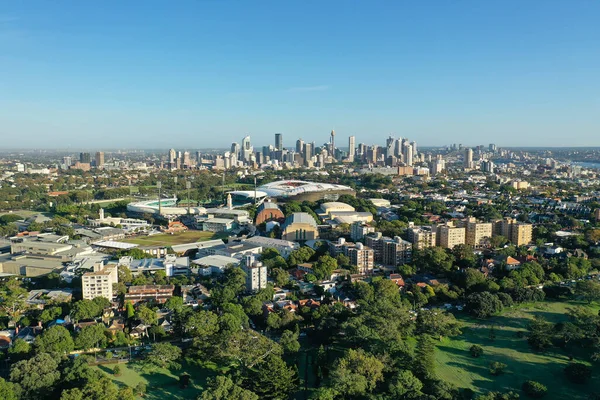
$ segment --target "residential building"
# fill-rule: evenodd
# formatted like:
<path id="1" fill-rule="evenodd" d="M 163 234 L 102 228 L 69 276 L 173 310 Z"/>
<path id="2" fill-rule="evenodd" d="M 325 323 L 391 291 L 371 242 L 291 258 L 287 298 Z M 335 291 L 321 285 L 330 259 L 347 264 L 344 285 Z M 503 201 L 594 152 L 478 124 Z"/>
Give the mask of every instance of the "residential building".
<path id="1" fill-rule="evenodd" d="M 103 297 L 111 301 L 113 298 L 113 285 L 118 283 L 118 271 L 117 264 L 108 264 L 98 263 L 94 265 L 93 272 L 87 272 L 82 275 L 82 295 L 83 299 L 91 300 L 97 297 Z"/>
<path id="2" fill-rule="evenodd" d="M 125 301 L 129 301 L 133 304 L 140 302 L 149 302 L 163 304 L 170 298 L 173 297 L 175 285 L 144 285 L 140 286 L 130 286 L 124 297 Z"/>
<path id="3" fill-rule="evenodd" d="M 450 222 L 445 225 L 441 225 L 437 227 L 437 238 L 438 242 L 437 244 L 441 247 L 451 249 L 460 244 L 465 244 L 466 236 L 466 228 L 454 226 L 454 224 Z"/>
<path id="4" fill-rule="evenodd" d="M 383 237 L 381 232 L 374 232 L 365 236 L 365 245 L 370 248 L 374 250 L 374 262 L 381 262 L 383 254 Z"/>
<path id="5" fill-rule="evenodd" d="M 362 243 L 357 243 L 353 246 L 347 248 L 347 255 L 350 260 L 350 264 L 356 266 L 360 274 L 364 274 L 369 272 L 373 270 L 374 266 L 374 253 L 373 249 L 363 245 Z"/>
<path id="6" fill-rule="evenodd" d="M 422 250 L 423 249 L 436 246 L 436 240 L 437 234 L 436 230 L 429 226 L 423 226 L 421 227 L 414 227 L 408 229 L 408 239 L 412 244 L 414 249 Z"/>
<path id="7" fill-rule="evenodd" d="M 375 231 L 375 228 L 367 225 L 364 222 L 360 221 L 355 221 L 351 226 L 351 239 L 356 242 L 357 241 L 363 240 L 366 235 Z"/>
<path id="8" fill-rule="evenodd" d="M 465 243 L 472 246 L 479 246 L 483 244 L 485 240 L 491 238 L 493 230 L 492 227 L 492 223 L 479 222 L 474 218 L 472 217 L 467 219 L 464 223 L 464 227 L 466 228 L 466 238 Z"/>
<path id="9" fill-rule="evenodd" d="M 515 246 L 519 246 L 526 245 L 532 241 L 532 230 L 533 226 L 531 224 L 519 223 L 514 223 L 511 227 L 511 233 L 509 239 Z"/>
<path id="10" fill-rule="evenodd" d="M 262 264 L 261 262 L 256 260 L 256 255 L 250 254 L 245 257 L 245 261 L 243 264 L 243 269 L 246 274 L 246 290 L 250 292 L 255 292 L 260 290 L 266 288 L 267 284 L 267 267 Z"/>
<path id="11" fill-rule="evenodd" d="M 394 237 L 393 239 L 389 238 L 384 238 L 382 247 L 382 262 L 384 265 L 397 266 L 412 262 L 412 243 L 406 241 L 399 237 Z"/>

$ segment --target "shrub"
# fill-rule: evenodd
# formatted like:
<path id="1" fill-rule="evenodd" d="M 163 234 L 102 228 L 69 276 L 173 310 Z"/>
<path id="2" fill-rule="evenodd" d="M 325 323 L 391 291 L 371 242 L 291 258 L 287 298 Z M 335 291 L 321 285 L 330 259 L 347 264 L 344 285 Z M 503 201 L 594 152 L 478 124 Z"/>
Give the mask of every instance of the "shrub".
<path id="1" fill-rule="evenodd" d="M 522 388 L 526 395 L 533 398 L 541 398 L 546 394 L 547 390 L 546 386 L 538 382 L 529 380 L 523 383 Z"/>
<path id="2" fill-rule="evenodd" d="M 501 375 L 504 371 L 504 370 L 507 366 L 506 364 L 499 362 L 495 361 L 490 363 L 489 368 L 490 373 L 495 376 Z"/>
<path id="3" fill-rule="evenodd" d="M 121 372 L 121 370 L 120 366 L 116 365 L 113 369 L 113 371 L 112 369 L 114 375 L 116 376 L 120 376 Z"/>
<path id="4" fill-rule="evenodd" d="M 581 384 L 586 383 L 591 377 L 592 372 L 591 368 L 581 363 L 570 363 L 566 368 L 565 366 L 564 372 L 566 376 L 571 382 Z"/>
<path id="5" fill-rule="evenodd" d="M 476 358 L 481 356 L 483 353 L 483 349 L 481 346 L 477 345 L 472 345 L 470 348 L 470 352 L 471 356 Z"/>

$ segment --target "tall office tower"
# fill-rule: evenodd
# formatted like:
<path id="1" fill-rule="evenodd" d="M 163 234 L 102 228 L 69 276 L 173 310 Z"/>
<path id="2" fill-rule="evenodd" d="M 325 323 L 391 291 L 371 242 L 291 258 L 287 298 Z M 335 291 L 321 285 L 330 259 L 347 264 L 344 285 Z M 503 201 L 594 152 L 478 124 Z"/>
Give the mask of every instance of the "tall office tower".
<path id="1" fill-rule="evenodd" d="M 304 142 L 301 138 L 296 141 L 296 153 L 298 153 L 303 154 L 304 150 Z"/>
<path id="2" fill-rule="evenodd" d="M 183 165 L 187 167 L 191 166 L 191 162 L 190 153 L 187 151 L 186 150 L 183 154 Z"/>
<path id="3" fill-rule="evenodd" d="M 170 149 L 168 154 L 168 158 L 169 166 L 174 165 L 176 158 L 176 152 L 174 149 Z"/>
<path id="4" fill-rule="evenodd" d="M 417 145 L 416 141 L 412 141 L 413 142 L 410 142 L 411 147 L 412 145 L 412 151 L 414 156 L 416 156 L 418 153 L 417 149 Z"/>
<path id="5" fill-rule="evenodd" d="M 63 163 L 64 169 L 68 169 L 69 167 L 73 165 L 72 158 L 71 156 L 66 156 L 64 157 L 63 158 Z"/>
<path id="6" fill-rule="evenodd" d="M 367 162 L 374 164 L 377 163 L 377 159 L 379 151 L 379 146 L 373 145 L 374 146 L 369 146 L 367 150 Z"/>
<path id="7" fill-rule="evenodd" d="M 395 143 L 396 139 L 395 139 L 391 136 L 389 136 L 386 140 L 385 157 L 387 158 L 394 155 Z"/>
<path id="8" fill-rule="evenodd" d="M 367 149 L 367 148 L 366 144 L 362 143 L 361 142 L 358 146 L 358 154 L 357 152 L 358 157 L 362 160 L 366 157 Z"/>
<path id="9" fill-rule="evenodd" d="M 91 157 L 90 153 L 86 153 L 82 152 L 81 154 L 80 152 L 80 163 L 91 163 Z"/>
<path id="10" fill-rule="evenodd" d="M 348 160 L 351 162 L 355 161 L 354 160 L 356 148 L 355 150 L 355 136 L 349 136 L 349 141 Z"/>
<path id="11" fill-rule="evenodd" d="M 401 138 L 397 140 L 396 140 L 394 144 L 394 156 L 397 158 L 401 158 L 402 156 L 402 140 Z"/>
<path id="12" fill-rule="evenodd" d="M 308 143 L 308 142 L 304 144 L 304 156 L 307 160 L 313 157 L 314 155 L 314 144 L 312 143 Z"/>
<path id="13" fill-rule="evenodd" d="M 393 145 L 396 139 L 390 135 L 386 140 L 386 147 L 394 146 Z"/>
<path id="14" fill-rule="evenodd" d="M 492 152 L 496 152 L 497 149 L 495 144 L 489 144 L 489 151 Z"/>
<path id="15" fill-rule="evenodd" d="M 105 157 L 104 152 L 96 152 L 95 156 L 95 160 L 96 168 L 100 168 L 104 165 L 105 159 Z"/>
<path id="16" fill-rule="evenodd" d="M 276 133 L 275 136 L 275 150 L 278 151 L 279 151 L 283 150 L 283 144 L 282 133 Z"/>
<path id="17" fill-rule="evenodd" d="M 250 162 L 252 157 L 251 157 L 253 152 L 253 148 L 250 141 L 250 136 L 245 136 L 242 141 L 241 152 L 242 150 L 242 160 L 245 162 Z"/>
<path id="18" fill-rule="evenodd" d="M 263 146 L 262 149 L 263 159 L 267 158 L 265 157 L 270 157 L 272 149 L 272 146 L 270 145 L 266 146 Z"/>
<path id="19" fill-rule="evenodd" d="M 473 167 L 473 151 L 471 148 L 467 148 L 465 149 L 464 162 L 464 168 L 467 169 L 472 169 Z"/>
<path id="20" fill-rule="evenodd" d="M 407 142 L 405 142 L 403 146 L 403 159 L 404 163 L 408 166 L 413 166 L 413 147 Z"/>
<path id="21" fill-rule="evenodd" d="M 196 151 L 196 162 L 199 164 L 200 163 L 202 159 L 202 155 L 200 151 Z"/>
<path id="22" fill-rule="evenodd" d="M 335 158 L 335 132 L 336 131 L 332 130 L 330 136 L 330 152 L 331 156 Z"/>
<path id="23" fill-rule="evenodd" d="M 231 148 L 230 152 L 236 154 L 239 158 L 240 154 L 240 144 L 235 142 L 231 144 Z"/>

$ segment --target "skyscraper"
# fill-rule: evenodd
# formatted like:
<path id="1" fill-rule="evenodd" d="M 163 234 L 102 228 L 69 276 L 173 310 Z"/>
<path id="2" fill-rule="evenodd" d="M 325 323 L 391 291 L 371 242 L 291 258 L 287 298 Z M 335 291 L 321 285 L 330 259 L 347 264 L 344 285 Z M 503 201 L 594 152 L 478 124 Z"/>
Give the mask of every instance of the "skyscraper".
<path id="1" fill-rule="evenodd" d="M 302 139 L 298 139 L 296 142 L 296 153 L 298 153 L 303 154 L 304 150 L 304 142 Z"/>
<path id="2" fill-rule="evenodd" d="M 471 148 L 467 148 L 465 149 L 464 162 L 464 168 L 467 169 L 472 169 L 473 167 L 473 151 Z"/>
<path id="3" fill-rule="evenodd" d="M 314 144 L 312 143 L 305 143 L 304 146 L 304 156 L 305 160 L 311 159 L 314 155 Z"/>
<path id="4" fill-rule="evenodd" d="M 413 147 L 407 142 L 405 142 L 403 146 L 403 159 L 406 166 L 412 166 L 413 164 Z"/>
<path id="5" fill-rule="evenodd" d="M 237 143 L 235 142 L 231 144 L 231 153 L 235 154 L 238 158 L 240 155 L 240 145 Z"/>
<path id="6" fill-rule="evenodd" d="M 83 152 L 81 153 L 80 154 L 80 160 L 78 160 L 82 163 L 91 163 L 91 157 L 90 153 L 87 153 Z"/>
<path id="7" fill-rule="evenodd" d="M 250 141 L 250 136 L 245 136 L 242 141 L 242 157 L 243 161 L 248 162 L 250 162 L 252 157 L 253 149 L 253 148 Z"/>
<path id="8" fill-rule="evenodd" d="M 168 155 L 168 161 L 171 167 L 175 162 L 176 157 L 176 153 L 175 149 L 170 149 Z"/>
<path id="9" fill-rule="evenodd" d="M 278 151 L 284 150 L 283 149 L 282 134 L 280 133 L 276 133 L 275 136 L 275 150 Z"/>
<path id="10" fill-rule="evenodd" d="M 335 132 L 336 131 L 332 130 L 330 136 L 330 153 L 333 158 L 335 158 Z"/>
<path id="11" fill-rule="evenodd" d="M 96 152 L 95 156 L 95 160 L 96 168 L 99 168 L 103 166 L 105 161 L 104 160 L 104 152 Z"/>
<path id="12" fill-rule="evenodd" d="M 355 161 L 354 160 L 356 148 L 355 150 L 355 136 L 349 136 L 349 140 L 348 159 L 351 162 Z"/>

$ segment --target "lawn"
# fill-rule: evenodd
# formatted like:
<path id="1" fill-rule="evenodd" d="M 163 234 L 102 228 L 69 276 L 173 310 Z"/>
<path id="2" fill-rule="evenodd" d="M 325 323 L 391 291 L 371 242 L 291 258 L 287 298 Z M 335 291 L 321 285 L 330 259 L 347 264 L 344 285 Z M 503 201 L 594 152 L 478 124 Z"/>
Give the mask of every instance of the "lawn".
<path id="1" fill-rule="evenodd" d="M 144 398 L 148 400 L 161 400 L 165 399 L 178 400 L 196 399 L 202 392 L 203 387 L 206 385 L 207 378 L 216 375 L 215 369 L 197 367 L 184 364 L 181 370 L 171 370 L 160 368 L 153 369 L 149 372 L 139 371 L 126 364 L 119 364 L 121 371 L 120 376 L 116 377 L 112 374 L 112 369 L 115 364 L 96 366 L 91 368 L 97 368 L 109 375 L 119 386 L 126 385 L 134 388 L 140 382 L 146 383 L 147 387 L 147 393 Z M 185 372 L 191 375 L 190 386 L 184 389 L 179 386 L 179 375 Z"/>
<path id="2" fill-rule="evenodd" d="M 463 388 L 470 388 L 479 393 L 484 393 L 491 390 L 500 391 L 514 390 L 520 392 L 521 385 L 526 380 L 539 381 L 548 387 L 548 393 L 544 399 L 561 399 L 580 400 L 588 399 L 589 393 L 600 392 L 600 367 L 594 366 L 594 378 L 584 385 L 576 385 L 569 382 L 564 376 L 563 369 L 569 361 L 568 356 L 571 351 L 574 355 L 576 360 L 588 363 L 589 354 L 578 348 L 567 349 L 553 348 L 546 352 L 540 353 L 531 350 L 526 339 L 517 335 L 519 331 L 525 332 L 529 321 L 536 315 L 540 315 L 552 322 L 559 322 L 565 320 L 566 308 L 576 306 L 586 306 L 580 303 L 554 302 L 544 302 L 510 308 L 498 316 L 485 320 L 475 320 L 464 314 L 455 315 L 464 325 L 461 335 L 451 339 L 447 338 L 438 343 L 436 356 L 438 377 Z M 496 360 L 508 365 L 504 374 L 496 377 L 489 373 L 488 364 Z M 474 344 L 479 344 L 484 350 L 483 356 L 476 358 L 470 357 L 469 348 Z M 490 329 L 494 326 L 495 340 L 490 340 Z"/>
<path id="3" fill-rule="evenodd" d="M 141 245 L 142 246 L 153 246 L 170 245 L 185 244 L 209 240 L 214 238 L 218 238 L 218 236 L 211 232 L 192 230 L 171 234 L 157 234 L 149 236 L 140 236 L 133 238 L 124 239 L 123 242 Z"/>

